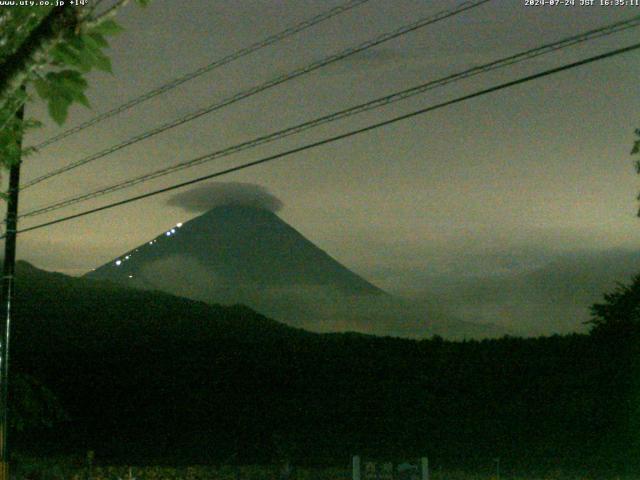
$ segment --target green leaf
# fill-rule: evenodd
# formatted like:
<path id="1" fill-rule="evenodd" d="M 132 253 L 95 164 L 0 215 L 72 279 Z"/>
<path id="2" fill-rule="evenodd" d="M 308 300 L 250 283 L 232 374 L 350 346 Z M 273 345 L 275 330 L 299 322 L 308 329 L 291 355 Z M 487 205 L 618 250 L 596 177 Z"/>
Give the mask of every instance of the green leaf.
<path id="1" fill-rule="evenodd" d="M 56 77 L 59 77 L 61 81 L 73 86 L 79 89 L 84 89 L 88 87 L 88 83 L 83 77 L 81 73 L 75 70 L 65 70 L 55 73 Z"/>
<path id="2" fill-rule="evenodd" d="M 151 0 L 136 0 L 136 3 L 140 6 L 144 8 L 148 6 L 151 2 Z"/>
<path id="3" fill-rule="evenodd" d="M 85 94 L 79 91 L 77 95 L 74 99 L 87 108 L 91 108 L 91 106 L 89 101 Z"/>
<path id="4" fill-rule="evenodd" d="M 105 55 L 101 52 L 93 52 L 93 65 L 98 69 L 104 71 L 108 73 L 113 73 L 112 69 L 112 65 L 110 59 Z"/>
<path id="5" fill-rule="evenodd" d="M 51 101 L 59 97 L 65 98 L 70 102 L 73 100 L 75 92 L 75 88 L 71 88 L 66 84 L 65 84 L 63 79 L 54 73 L 47 74 L 47 78 L 49 81 L 49 85 L 51 93 L 49 97 Z"/>
<path id="6" fill-rule="evenodd" d="M 95 67 L 100 68 L 100 65 L 104 65 L 104 60 L 105 56 L 102 52 L 100 47 L 87 35 L 83 35 L 68 39 L 68 46 L 74 50 L 78 58 L 79 65 L 84 73 Z"/>
<path id="7" fill-rule="evenodd" d="M 77 66 L 81 66 L 82 64 L 79 54 L 66 43 L 61 43 L 52 49 L 51 56 L 58 62 L 63 64 Z"/>
<path id="8" fill-rule="evenodd" d="M 97 42 L 94 37 L 90 35 L 82 35 L 81 38 L 82 42 L 86 45 L 86 48 L 88 48 L 93 51 L 99 51 L 103 48 L 105 48 L 105 46 Z"/>
<path id="9" fill-rule="evenodd" d="M 77 89 L 75 86 L 67 84 L 68 83 L 61 82 L 58 86 L 56 93 L 60 96 L 66 99 L 71 103 L 75 100 L 79 100 L 79 95 L 83 95 L 82 91 Z"/>
<path id="10" fill-rule="evenodd" d="M 114 35 L 119 33 L 123 31 L 124 29 L 112 19 L 108 19 L 101 22 L 97 25 L 90 31 L 93 33 L 98 33 L 104 35 Z"/>
<path id="11" fill-rule="evenodd" d="M 49 98 L 51 94 L 49 84 L 46 80 L 42 79 L 39 78 L 34 81 L 34 85 L 38 94 L 40 98 L 45 99 Z"/>
<path id="12" fill-rule="evenodd" d="M 78 57 L 79 65 L 81 70 L 86 73 L 92 69 L 94 65 L 94 53 L 91 48 L 78 37 L 71 40 L 69 44 L 71 48 L 73 48 L 76 53 Z"/>
<path id="13" fill-rule="evenodd" d="M 70 105 L 75 101 L 90 109 L 90 103 L 84 92 L 88 86 L 87 82 L 83 77 L 81 73 L 75 70 L 68 69 L 58 72 L 48 72 L 45 79 L 41 81 L 40 88 L 49 100 L 49 111 L 53 119 L 60 124 L 66 119 L 67 111 Z M 92 62 L 96 60 L 92 56 Z"/>
<path id="14" fill-rule="evenodd" d="M 48 108 L 49 113 L 53 120 L 60 125 L 64 123 L 67 117 L 68 113 L 68 109 L 71 102 L 68 99 L 61 96 L 57 96 L 59 97 L 54 97 L 49 101 Z"/>
<path id="15" fill-rule="evenodd" d="M 92 32 L 87 35 L 88 36 L 100 47 L 104 48 L 108 48 L 109 44 L 107 40 L 105 39 L 103 35 L 97 32 Z"/>
<path id="16" fill-rule="evenodd" d="M 85 71 L 88 71 L 94 67 L 112 74 L 111 63 L 108 57 L 103 53 L 101 49 L 93 44 L 84 42 L 79 39 L 74 39 L 73 46 L 79 54 L 80 61 L 82 66 Z"/>

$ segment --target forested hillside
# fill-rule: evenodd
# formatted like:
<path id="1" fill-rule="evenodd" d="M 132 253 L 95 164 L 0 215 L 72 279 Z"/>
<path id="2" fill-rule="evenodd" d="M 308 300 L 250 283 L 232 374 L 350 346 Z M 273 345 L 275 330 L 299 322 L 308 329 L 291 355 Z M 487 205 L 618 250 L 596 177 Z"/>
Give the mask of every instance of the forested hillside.
<path id="1" fill-rule="evenodd" d="M 559 468 L 620 470 L 637 461 L 637 431 L 632 412 L 638 401 L 638 329 L 601 329 L 599 334 L 456 342 L 433 338 L 419 341 L 352 334 L 313 334 L 287 327 L 240 306 L 230 307 L 212 306 L 156 292 L 127 289 L 115 285 L 43 272 L 23 263 L 19 269 L 11 368 L 32 375 L 57 394 L 69 418 L 46 431 L 26 431 L 14 437 L 20 450 L 45 454 L 95 451 L 99 462 L 186 464 L 221 462 L 231 457 L 242 463 L 269 462 L 284 456 L 303 463 L 344 464 L 352 453 L 397 459 L 427 454 L 435 465 L 475 468 L 499 456 L 506 467 L 518 472 Z"/>

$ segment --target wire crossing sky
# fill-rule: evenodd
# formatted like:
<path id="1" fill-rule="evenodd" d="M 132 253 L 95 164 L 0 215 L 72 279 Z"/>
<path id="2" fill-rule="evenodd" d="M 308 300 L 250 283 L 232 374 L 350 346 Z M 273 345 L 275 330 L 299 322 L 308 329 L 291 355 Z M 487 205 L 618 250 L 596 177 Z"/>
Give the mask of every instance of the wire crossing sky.
<path id="1" fill-rule="evenodd" d="M 223 100 L 199 109 L 182 117 L 169 122 L 96 153 L 76 161 L 25 183 L 21 187 L 21 191 L 48 179 L 82 166 L 116 152 L 122 149 L 184 124 L 262 92 L 357 54 L 412 32 L 478 7 L 493 0 L 469 0 L 452 9 L 441 11 L 435 15 L 431 15 L 403 26 L 395 30 L 381 35 L 350 48 L 316 61 L 254 87 L 236 94 Z"/>
<path id="2" fill-rule="evenodd" d="M 241 143 L 198 158 L 186 161 L 91 192 L 71 197 L 55 203 L 37 208 L 21 214 L 19 218 L 36 216 L 108 194 L 166 175 L 255 147 L 293 135 L 324 124 L 381 107 L 399 101 L 404 100 L 438 87 L 473 76 L 509 66 L 569 47 L 584 42 L 640 26 L 640 15 L 631 19 L 604 26 L 590 31 L 497 60 L 451 75 L 416 86 L 328 115 Z"/>
<path id="3" fill-rule="evenodd" d="M 429 107 L 425 108 L 362 128 L 354 130 L 301 147 L 227 169 L 174 185 L 106 205 L 77 214 L 64 217 L 27 228 L 20 229 L 17 233 L 23 233 L 35 230 L 127 204 L 136 201 L 198 183 L 269 162 L 288 156 L 364 133 L 401 121 L 405 120 L 481 96 L 555 74 L 578 67 L 640 49 L 640 43 L 632 45 L 566 65 L 521 78 Z"/>
<path id="4" fill-rule="evenodd" d="M 371 0 L 352 0 L 340 6 L 328 10 L 275 34 L 214 61 L 191 72 L 185 74 L 126 102 L 91 119 L 64 131 L 34 146 L 35 150 L 40 150 L 61 140 L 112 117 L 128 110 L 159 95 L 166 93 L 189 81 L 266 47 L 271 45 L 323 22 L 363 4 Z"/>

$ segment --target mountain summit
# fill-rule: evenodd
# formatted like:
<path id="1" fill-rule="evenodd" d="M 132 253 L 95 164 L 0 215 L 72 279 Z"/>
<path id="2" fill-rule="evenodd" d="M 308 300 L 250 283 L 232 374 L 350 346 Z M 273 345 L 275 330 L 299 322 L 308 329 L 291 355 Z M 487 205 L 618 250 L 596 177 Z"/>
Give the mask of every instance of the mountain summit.
<path id="1" fill-rule="evenodd" d="M 107 280 L 139 289 L 156 290 L 212 304 L 243 304 L 267 316 L 292 326 L 319 332 L 356 331 L 374 334 L 408 337 L 421 337 L 439 334 L 452 338 L 494 336 L 502 334 L 491 326 L 462 322 L 439 312 L 437 306 L 416 304 L 391 296 L 338 262 L 281 219 L 270 208 L 261 208 L 256 201 L 256 205 L 225 204 L 216 206 L 187 222 L 178 224 L 142 245 L 136 247 L 87 274 L 87 278 Z"/>
<path id="2" fill-rule="evenodd" d="M 336 298 L 369 297 L 387 297 L 384 292 L 338 262 L 269 210 L 249 206 L 225 205 L 214 208 L 184 224 L 180 224 L 87 274 L 88 278 L 105 279 L 139 288 L 159 290 L 207 302 L 228 303 L 244 303 L 265 313 L 292 322 L 292 316 L 306 315 L 316 301 L 332 303 Z"/>

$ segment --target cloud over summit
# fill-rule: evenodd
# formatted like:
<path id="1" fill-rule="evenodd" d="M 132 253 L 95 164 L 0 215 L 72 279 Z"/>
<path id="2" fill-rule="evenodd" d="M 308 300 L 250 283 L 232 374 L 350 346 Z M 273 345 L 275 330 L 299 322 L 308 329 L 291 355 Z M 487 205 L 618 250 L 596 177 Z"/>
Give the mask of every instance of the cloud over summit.
<path id="1" fill-rule="evenodd" d="M 263 186 L 251 183 L 233 182 L 212 182 L 172 196 L 167 202 L 168 205 L 179 207 L 189 212 L 202 213 L 217 207 L 230 205 L 250 207 L 267 210 L 275 213 L 283 207 L 283 203 Z"/>

